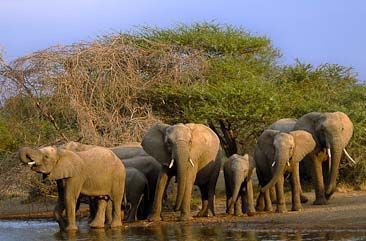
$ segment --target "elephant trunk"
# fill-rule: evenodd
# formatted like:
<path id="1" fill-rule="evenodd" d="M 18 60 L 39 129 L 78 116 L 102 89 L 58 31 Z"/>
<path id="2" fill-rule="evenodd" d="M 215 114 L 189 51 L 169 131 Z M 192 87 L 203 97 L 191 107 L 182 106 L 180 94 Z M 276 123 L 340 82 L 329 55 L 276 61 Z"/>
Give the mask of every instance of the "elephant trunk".
<path id="1" fill-rule="evenodd" d="M 335 191 L 336 187 L 336 180 L 338 175 L 338 171 L 341 157 L 342 156 L 343 148 L 340 144 L 334 144 L 336 143 L 340 143 L 338 139 L 338 141 L 330 141 L 331 158 L 329 161 L 331 162 L 330 175 L 329 180 L 326 184 L 326 189 L 325 194 L 327 199 L 329 199 Z"/>
<path id="2" fill-rule="evenodd" d="M 176 211 L 180 210 L 183 199 L 184 198 L 187 187 L 187 183 L 191 181 L 192 180 L 188 180 L 188 172 L 193 170 L 189 170 L 190 168 L 190 161 L 189 163 L 190 158 L 188 145 L 185 143 L 178 143 L 173 153 L 173 157 L 176 162 L 177 168 L 177 182 L 178 184 L 176 202 L 175 209 Z"/>
<path id="3" fill-rule="evenodd" d="M 282 151 L 280 152 L 276 151 L 275 159 L 273 164 L 275 165 L 275 170 L 270 181 L 263 187 L 261 188 L 261 192 L 264 192 L 273 187 L 277 182 L 279 177 L 284 174 L 285 166 L 286 168 L 286 163 L 289 162 L 289 156 L 288 151 Z"/>
<path id="4" fill-rule="evenodd" d="M 244 179 L 245 173 L 238 173 L 234 171 L 233 176 L 233 193 L 231 201 L 229 205 L 229 210 L 231 210 L 236 202 L 238 198 L 239 193 L 243 182 L 244 182 Z"/>
<path id="5" fill-rule="evenodd" d="M 32 165 L 36 164 L 36 162 L 42 158 L 42 154 L 39 150 L 35 150 L 31 148 L 27 147 L 24 147 L 19 150 L 19 159 L 24 163 L 32 166 Z"/>

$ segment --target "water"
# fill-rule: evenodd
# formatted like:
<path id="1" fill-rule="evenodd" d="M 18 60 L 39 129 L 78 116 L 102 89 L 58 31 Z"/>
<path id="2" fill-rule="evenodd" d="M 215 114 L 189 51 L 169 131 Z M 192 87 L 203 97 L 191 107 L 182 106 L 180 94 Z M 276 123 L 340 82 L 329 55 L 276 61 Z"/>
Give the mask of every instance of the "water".
<path id="1" fill-rule="evenodd" d="M 245 227 L 239 224 L 196 224 L 183 224 L 175 223 L 145 227 L 131 227 L 124 229 L 113 230 L 109 229 L 95 230 L 89 229 L 87 223 L 79 223 L 79 232 L 72 234 L 60 232 L 57 224 L 52 221 L 0 221 L 0 241 L 21 241 L 25 240 L 30 241 L 35 240 L 39 241 L 60 240 L 96 240 L 100 241 L 107 240 L 129 240 L 133 241 L 146 240 L 180 240 L 184 241 L 195 240 L 213 241 L 214 240 L 244 240 L 255 241 L 264 240 L 268 241 L 273 240 L 294 240 L 299 241 L 312 240 L 366 240 L 366 230 L 360 230 L 356 231 L 348 230 L 309 230 L 305 231 L 287 230 L 256 229 Z"/>

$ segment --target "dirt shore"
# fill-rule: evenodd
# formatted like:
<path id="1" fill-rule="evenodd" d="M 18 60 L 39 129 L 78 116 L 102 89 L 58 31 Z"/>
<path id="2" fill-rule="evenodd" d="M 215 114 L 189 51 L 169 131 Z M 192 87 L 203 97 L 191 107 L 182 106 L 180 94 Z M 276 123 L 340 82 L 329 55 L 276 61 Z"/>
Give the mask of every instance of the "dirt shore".
<path id="1" fill-rule="evenodd" d="M 327 206 L 317 206 L 311 205 L 314 195 L 313 193 L 305 193 L 311 201 L 303 206 L 304 210 L 300 212 L 294 212 L 290 211 L 284 214 L 274 213 L 267 213 L 261 212 L 252 217 L 243 216 L 241 217 L 235 217 L 224 214 L 225 206 L 225 198 L 221 197 L 217 198 L 216 203 L 217 216 L 206 218 L 195 218 L 191 221 L 184 223 L 189 224 L 196 223 L 206 225 L 213 225 L 216 223 L 227 223 L 230 225 L 240 225 L 241 228 L 254 229 L 313 229 L 317 229 L 322 230 L 326 229 L 333 230 L 355 230 L 362 231 L 366 230 L 366 191 L 349 191 L 344 193 L 337 192 Z M 13 201 L 0 201 L 0 219 L 27 219 L 52 218 L 52 202 L 38 204 L 34 204 L 32 209 L 28 208 L 30 204 L 22 204 Z M 163 214 L 163 221 L 151 223 L 152 222 L 142 221 L 131 223 L 125 223 L 125 227 L 152 227 L 156 225 L 165 225 L 177 223 L 179 213 L 165 211 Z M 81 211 L 81 216 L 85 217 L 87 212 L 86 206 Z M 287 208 L 290 209 L 290 199 L 287 203 Z"/>

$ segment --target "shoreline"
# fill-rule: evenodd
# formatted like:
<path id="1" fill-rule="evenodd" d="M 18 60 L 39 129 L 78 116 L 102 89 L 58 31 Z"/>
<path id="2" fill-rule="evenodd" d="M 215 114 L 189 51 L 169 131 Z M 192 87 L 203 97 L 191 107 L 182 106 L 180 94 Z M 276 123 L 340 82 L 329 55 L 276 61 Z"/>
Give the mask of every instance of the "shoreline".
<path id="1" fill-rule="evenodd" d="M 264 230 L 268 231 L 281 229 L 285 231 L 298 230 L 331 230 L 338 231 L 342 230 L 360 232 L 366 232 L 366 191 L 350 191 L 345 193 L 336 193 L 328 205 L 322 206 L 311 205 L 314 193 L 306 193 L 310 200 L 309 202 L 303 205 L 303 211 L 299 212 L 288 211 L 287 213 L 263 212 L 258 212 L 255 216 L 249 217 L 245 215 L 238 217 L 225 214 L 225 198 L 221 197 L 217 199 L 216 209 L 218 214 L 215 217 L 195 218 L 189 221 L 178 221 L 179 212 L 164 211 L 162 215 L 163 221 L 155 222 L 149 222 L 144 220 L 130 223 L 123 222 L 124 228 L 155 228 L 160 226 L 181 225 L 200 225 L 202 226 L 222 224 L 242 230 Z M 53 220 L 53 211 L 40 211 L 38 212 L 33 212 L 9 214 L 0 214 L 0 220 L 5 221 L 24 220 Z M 86 218 L 88 214 L 87 208 L 83 207 L 79 213 L 79 222 L 86 222 Z M 288 199 L 287 207 L 288 209 L 292 206 Z M 197 211 L 192 211 L 193 215 Z"/>

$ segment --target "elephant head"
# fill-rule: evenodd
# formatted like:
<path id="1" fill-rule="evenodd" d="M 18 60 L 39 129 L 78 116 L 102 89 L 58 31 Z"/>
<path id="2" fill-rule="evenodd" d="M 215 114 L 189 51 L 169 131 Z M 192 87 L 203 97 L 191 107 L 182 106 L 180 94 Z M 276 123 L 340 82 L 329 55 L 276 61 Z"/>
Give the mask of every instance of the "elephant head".
<path id="1" fill-rule="evenodd" d="M 208 128 L 199 124 L 180 124 L 170 125 L 158 123 L 152 126 L 143 138 L 142 145 L 145 151 L 156 159 L 163 165 L 177 171 L 177 177 L 178 187 L 176 201 L 176 210 L 180 209 L 185 191 L 191 193 L 196 176 L 197 170 L 208 163 L 202 163 L 202 162 L 210 152 L 214 153 L 212 160 L 214 160 L 217 154 L 219 143 L 217 136 Z M 216 138 L 217 145 L 212 147 L 207 148 L 207 143 L 212 143 L 212 138 Z"/>
<path id="2" fill-rule="evenodd" d="M 343 152 L 354 162 L 349 156 L 345 149 L 353 134 L 353 124 L 347 115 L 341 112 L 324 113 L 312 112 L 305 115 L 298 120 L 294 128 L 297 130 L 305 130 L 312 134 L 317 146 L 317 153 L 325 149 L 327 150 L 330 168 L 329 179 L 325 185 L 325 195 L 328 200 L 334 192 L 336 187 L 336 180 L 338 175 L 338 171 L 341 158 Z"/>
<path id="3" fill-rule="evenodd" d="M 232 175 L 232 188 L 233 192 L 231 202 L 229 205 L 229 210 L 233 208 L 233 206 L 237 200 L 240 191 L 244 182 L 251 178 L 253 171 L 254 173 L 255 167 L 255 163 L 253 158 L 250 158 L 248 154 L 243 155 L 245 156 L 241 156 L 239 155 L 235 154 L 229 158 L 233 160 L 231 160 L 231 164 L 230 168 Z"/>
<path id="4" fill-rule="evenodd" d="M 70 151 L 50 146 L 39 149 L 34 149 L 27 147 L 21 148 L 19 151 L 19 157 L 22 162 L 29 165 L 33 171 L 44 174 L 48 176 L 50 180 L 55 180 L 72 177 L 80 173 L 82 162 L 79 156 L 74 153 Z"/>
<path id="5" fill-rule="evenodd" d="M 300 162 L 304 157 L 315 149 L 316 144 L 311 134 L 305 131 L 294 131 L 287 133 L 274 130 L 265 130 L 262 134 L 259 139 L 258 144 L 260 148 L 271 162 L 270 164 L 274 171 L 271 180 L 260 190 L 263 192 L 272 187 L 277 181 L 280 175 L 284 175 L 287 166 L 290 168 L 296 163 Z"/>

